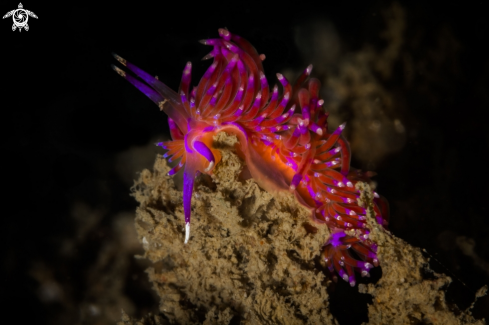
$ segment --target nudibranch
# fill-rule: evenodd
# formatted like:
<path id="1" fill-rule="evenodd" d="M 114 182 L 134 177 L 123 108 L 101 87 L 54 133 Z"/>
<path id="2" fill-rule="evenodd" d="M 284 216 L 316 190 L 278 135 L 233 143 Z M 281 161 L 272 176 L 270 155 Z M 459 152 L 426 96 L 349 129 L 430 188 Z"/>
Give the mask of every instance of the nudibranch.
<path id="1" fill-rule="evenodd" d="M 221 153 L 212 146 L 214 134 L 222 132 L 236 135 L 239 141 L 235 148 L 238 154 L 245 162 L 253 178 L 261 187 L 270 192 L 289 191 L 294 193 L 299 202 L 310 209 L 312 218 L 318 223 L 327 224 L 332 234 L 324 244 L 322 255 L 328 269 L 355 286 L 355 270 L 363 276 L 369 276 L 370 269 L 378 265 L 376 244 L 369 239 L 365 208 L 358 204 L 359 192 L 354 186 L 359 180 L 368 181 L 367 174 L 350 168 L 351 154 L 349 144 L 342 133 L 345 127 L 345 123 L 330 133 L 327 122 L 328 115 L 322 107 L 324 101 L 319 98 L 320 83 L 318 79 L 309 78 L 313 65 L 307 66 L 293 86 L 282 74 L 276 74 L 282 90 L 276 85 L 270 90 L 262 65 L 264 59 L 249 42 L 225 29 L 219 29 L 219 38 L 202 40 L 203 44 L 213 46 L 212 50 L 204 59 L 213 58 L 213 62 L 207 70 L 196 87 L 191 88 L 191 62 L 186 63 L 178 92 L 174 91 L 154 77 L 118 56 L 114 55 L 119 62 L 134 74 L 137 78 L 114 66 L 114 70 L 131 83 L 155 103 L 167 114 L 172 140 L 156 144 L 169 151 L 163 156 L 180 162 L 168 174 L 173 175 L 184 167 L 183 202 L 185 221 L 185 244 L 190 238 L 191 202 L 194 180 L 198 172 L 210 174 L 221 158 Z M 387 207 L 375 192 L 374 209 L 377 221 L 381 225 L 387 225 Z"/>

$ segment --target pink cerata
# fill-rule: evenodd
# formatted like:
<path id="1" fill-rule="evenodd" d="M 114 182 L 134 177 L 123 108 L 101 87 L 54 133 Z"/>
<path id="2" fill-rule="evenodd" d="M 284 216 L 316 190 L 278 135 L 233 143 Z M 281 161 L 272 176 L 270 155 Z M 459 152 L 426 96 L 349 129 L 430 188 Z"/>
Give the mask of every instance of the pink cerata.
<path id="1" fill-rule="evenodd" d="M 327 115 L 322 107 L 324 101 L 319 98 L 320 81 L 309 77 L 313 66 L 308 66 L 299 77 L 293 87 L 282 74 L 276 74 L 282 86 L 282 91 L 275 85 L 271 91 L 263 70 L 262 62 L 266 56 L 259 54 L 249 42 L 225 29 L 219 29 L 220 38 L 203 40 L 203 44 L 213 46 L 212 50 L 204 59 L 215 58 L 196 87 L 191 88 L 191 62 L 186 63 L 178 93 L 174 91 L 154 77 L 118 56 L 114 55 L 118 61 L 137 76 L 139 80 L 114 66 L 115 70 L 159 106 L 167 114 L 172 140 L 157 144 L 168 150 L 165 156 L 181 162 L 167 174 L 173 175 L 184 167 L 183 201 L 185 220 L 185 244 L 190 238 L 191 201 L 194 182 L 197 172 L 210 174 L 221 158 L 220 152 L 212 146 L 213 136 L 222 131 L 237 136 L 239 142 L 236 146 L 237 153 L 244 160 L 253 178 L 261 187 L 270 192 L 293 191 L 301 204 L 310 208 L 314 221 L 328 225 L 332 234 L 324 244 L 322 255 L 329 270 L 335 271 L 351 285 L 355 285 L 355 269 L 363 276 L 369 276 L 369 270 L 378 264 L 376 244 L 369 239 L 369 231 L 366 225 L 366 210 L 357 203 L 359 193 L 354 184 L 360 180 L 368 180 L 366 174 L 350 168 L 351 154 L 349 144 L 342 134 L 345 123 L 330 133 L 327 123 Z M 374 206 L 377 222 L 382 225 L 387 225 L 388 209 L 382 199 L 375 193 Z M 356 229 L 357 236 L 350 236 L 344 231 Z"/>

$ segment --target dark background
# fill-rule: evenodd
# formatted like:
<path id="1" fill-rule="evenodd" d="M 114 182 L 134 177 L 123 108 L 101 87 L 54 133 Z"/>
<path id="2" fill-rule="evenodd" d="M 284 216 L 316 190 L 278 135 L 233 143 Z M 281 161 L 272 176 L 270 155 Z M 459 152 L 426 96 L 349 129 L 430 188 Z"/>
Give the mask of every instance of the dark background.
<path id="1" fill-rule="evenodd" d="M 344 53 L 356 53 L 367 45 L 380 50 L 387 45 L 380 35 L 385 26 L 382 13 L 392 2 L 323 2 L 322 8 L 302 2 L 266 6 L 244 1 L 235 6 L 229 2 L 192 4 L 185 2 L 158 1 L 156 5 L 139 1 L 129 6 L 118 2 L 95 4 L 80 2 L 55 5 L 30 1 L 23 2 L 24 8 L 33 11 L 40 19 L 29 18 L 30 31 L 11 32 L 12 18 L 0 21 L 2 157 L 4 188 L 1 232 L 2 252 L 0 287 L 2 318 L 14 317 L 42 324 L 114 323 L 123 307 L 131 316 L 140 317 L 149 312 L 157 312 L 158 302 L 143 271 L 148 265 L 132 256 L 142 253 L 136 241 L 131 218 L 137 202 L 129 196 L 131 181 L 142 168 L 151 168 L 155 153 L 162 153 L 150 144 L 167 136 L 166 118 L 149 100 L 111 70 L 110 65 L 115 62 L 110 53 L 115 52 L 152 74 L 175 90 L 178 86 L 184 65 L 190 59 L 194 65 L 194 85 L 210 63 L 199 61 L 209 50 L 196 41 L 217 36 L 217 28 L 225 27 L 249 40 L 267 58 L 263 65 L 271 84 L 275 73 L 286 68 L 301 69 L 307 66 L 294 38 L 297 28 L 315 20 L 334 25 Z M 448 275 L 454 280 L 448 291 L 448 301 L 465 310 L 473 300 L 476 289 L 489 282 L 488 162 L 489 136 L 486 116 L 489 103 L 489 57 L 485 48 L 489 37 L 487 11 L 483 1 L 429 4 L 419 1 L 400 1 L 407 21 L 401 53 L 408 53 L 414 62 L 428 62 L 424 65 L 413 65 L 413 83 L 405 84 L 402 55 L 395 61 L 391 78 L 376 78 L 394 98 L 402 99 L 403 110 L 398 112 L 408 135 L 401 149 L 384 156 L 373 164 L 353 156 L 352 165 L 376 171 L 379 190 L 391 203 L 391 231 L 415 246 L 425 248 L 432 258 L 431 268 Z M 353 296 L 335 295 L 331 299 L 332 310 L 342 324 L 366 321 L 366 304 Z M 437 47 L 444 31 L 457 46 L 457 53 L 445 53 Z M 475 305 L 474 316 L 488 318 L 489 301 L 486 296 Z M 17 1 L 3 1 L 0 7 L 2 15 L 18 6 Z M 346 106 L 343 119 L 351 117 Z"/>

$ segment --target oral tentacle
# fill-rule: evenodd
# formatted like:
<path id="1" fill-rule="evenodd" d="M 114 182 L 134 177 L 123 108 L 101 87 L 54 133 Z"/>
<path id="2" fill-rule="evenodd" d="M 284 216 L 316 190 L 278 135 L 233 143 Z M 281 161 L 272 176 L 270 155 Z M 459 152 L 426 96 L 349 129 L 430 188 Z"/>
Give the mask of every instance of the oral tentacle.
<path id="1" fill-rule="evenodd" d="M 215 163 L 215 159 L 213 154 L 212 152 L 203 142 L 199 141 L 193 141 L 193 146 L 197 152 L 203 156 L 209 163 L 209 165 L 205 170 L 204 168 L 204 172 L 206 172 L 210 171 L 213 167 Z"/>

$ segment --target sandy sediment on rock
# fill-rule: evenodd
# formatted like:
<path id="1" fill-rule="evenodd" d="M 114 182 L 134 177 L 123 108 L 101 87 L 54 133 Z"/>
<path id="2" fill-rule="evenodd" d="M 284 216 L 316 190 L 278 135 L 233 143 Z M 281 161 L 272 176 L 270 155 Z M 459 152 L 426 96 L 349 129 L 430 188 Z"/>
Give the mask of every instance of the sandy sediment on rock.
<path id="1" fill-rule="evenodd" d="M 181 193 L 167 174 L 170 169 L 165 160 L 157 157 L 153 172 L 144 169 L 134 187 L 134 196 L 141 206 L 137 209 L 136 228 L 145 252 L 144 257 L 155 263 L 147 272 L 161 300 L 159 310 L 170 322 L 182 324 L 227 324 L 231 322 L 245 324 L 337 324 L 329 309 L 327 287 L 330 281 L 321 266 L 319 255 L 322 246 L 330 234 L 328 228 L 312 221 L 308 210 L 299 205 L 289 192 L 275 197 L 260 188 L 253 179 L 240 180 L 243 163 L 232 149 L 236 139 L 222 133 L 215 137 L 215 146 L 221 149 L 223 159 L 216 167 L 212 177 L 200 176 L 196 183 L 192 201 L 191 237 L 188 244 L 184 244 L 184 217 Z M 469 312 L 452 313 L 445 302 L 443 289 L 451 282 L 450 278 L 441 274 L 434 274 L 428 279 L 422 275 L 428 271 L 427 261 L 418 250 L 372 223 L 372 238 L 379 243 L 379 257 L 383 274 L 377 284 L 358 285 L 360 292 L 373 295 L 373 302 L 369 307 L 369 320 L 371 324 L 484 324 L 473 319 Z M 151 317 L 135 322 L 125 314 L 120 324 L 163 324 L 168 322 Z M 371 202 L 370 189 L 365 185 L 363 198 L 366 206 Z"/>

